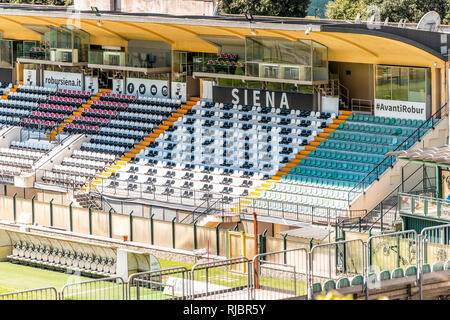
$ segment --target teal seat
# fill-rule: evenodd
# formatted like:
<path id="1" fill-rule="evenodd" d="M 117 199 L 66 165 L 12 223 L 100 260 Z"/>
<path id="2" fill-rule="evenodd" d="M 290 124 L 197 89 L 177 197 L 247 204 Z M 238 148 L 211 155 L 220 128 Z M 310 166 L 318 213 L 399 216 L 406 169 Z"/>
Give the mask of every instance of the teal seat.
<path id="1" fill-rule="evenodd" d="M 395 118 L 389 118 L 389 123 L 387 124 L 391 125 L 394 125 L 396 121 Z"/>
<path id="2" fill-rule="evenodd" d="M 380 272 L 378 278 L 379 281 L 383 281 L 390 280 L 390 272 L 388 270 L 384 270 Z"/>
<path id="3" fill-rule="evenodd" d="M 393 270 L 391 276 L 392 279 L 398 278 L 402 278 L 404 277 L 404 273 L 402 268 L 397 268 Z"/>
<path id="4" fill-rule="evenodd" d="M 364 281 L 363 276 L 359 275 L 357 275 L 353 277 L 351 281 L 351 286 L 363 285 Z"/>
<path id="5" fill-rule="evenodd" d="M 411 127 L 413 126 L 412 120 L 411 119 L 407 119 L 406 122 L 406 126 Z"/>
<path id="6" fill-rule="evenodd" d="M 376 124 L 380 123 L 380 117 L 379 116 L 375 116 L 374 119 L 374 123 L 378 123 Z"/>
<path id="7" fill-rule="evenodd" d="M 313 294 L 321 293 L 322 292 L 322 288 L 320 283 L 314 283 L 312 286 L 312 290 Z"/>
<path id="8" fill-rule="evenodd" d="M 338 289 L 350 287 L 350 282 L 348 278 L 343 278 L 339 279 L 336 285 L 336 286 Z"/>
<path id="9" fill-rule="evenodd" d="M 435 262 L 432 266 L 432 272 L 436 272 L 443 271 L 444 269 L 444 263 L 441 261 L 437 261 L 439 262 Z"/>
<path id="10" fill-rule="evenodd" d="M 431 271 L 431 269 L 430 264 L 423 264 L 422 269 L 422 270 L 424 274 L 426 273 L 430 273 Z"/>
<path id="11" fill-rule="evenodd" d="M 450 260 L 446 260 L 448 261 L 445 263 L 445 270 L 450 270 Z"/>
<path id="12" fill-rule="evenodd" d="M 354 115 L 352 114 L 350 114 L 347 119 L 349 121 L 355 120 L 354 119 Z"/>
<path id="13" fill-rule="evenodd" d="M 327 291 L 336 289 L 336 285 L 334 281 L 335 280 L 329 280 L 325 282 L 323 286 L 323 290 Z"/>
<path id="14" fill-rule="evenodd" d="M 371 283 L 375 283 L 377 281 L 377 277 L 375 273 L 374 272 L 370 272 L 372 273 L 369 273 L 368 278 L 368 282 Z"/>

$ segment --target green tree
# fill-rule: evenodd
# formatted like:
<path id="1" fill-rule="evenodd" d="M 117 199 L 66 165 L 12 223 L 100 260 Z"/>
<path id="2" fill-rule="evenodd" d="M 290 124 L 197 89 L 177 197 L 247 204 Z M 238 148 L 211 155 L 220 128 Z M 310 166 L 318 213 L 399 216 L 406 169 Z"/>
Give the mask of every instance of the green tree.
<path id="1" fill-rule="evenodd" d="M 223 0 L 221 10 L 223 13 L 232 14 L 241 14 L 250 13 L 254 15 L 273 16 L 298 17 L 304 17 L 311 0 Z"/>
<path id="2" fill-rule="evenodd" d="M 334 1 L 330 1 L 326 6 L 326 15 L 329 19 L 348 20 L 353 20 L 356 18 L 357 14 L 365 11 L 367 6 L 362 0 L 338 0 Z"/>
<path id="3" fill-rule="evenodd" d="M 338 0 L 327 3 L 326 16 L 331 19 L 355 19 L 359 12 L 362 20 L 366 20 L 374 14 L 378 15 L 380 20 L 383 21 L 387 18 L 392 22 L 398 22 L 403 19 L 407 22 L 413 23 L 417 23 L 423 15 L 429 11 L 435 11 L 440 15 L 442 23 L 450 23 L 450 0 Z"/>

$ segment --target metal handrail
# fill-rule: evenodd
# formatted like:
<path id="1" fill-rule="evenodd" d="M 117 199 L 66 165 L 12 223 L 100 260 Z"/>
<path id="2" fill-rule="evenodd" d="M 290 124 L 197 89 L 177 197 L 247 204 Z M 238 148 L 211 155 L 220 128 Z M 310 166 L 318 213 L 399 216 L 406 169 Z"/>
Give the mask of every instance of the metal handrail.
<path id="1" fill-rule="evenodd" d="M 370 177 L 376 172 L 376 179 L 380 178 L 379 168 L 383 165 L 392 167 L 394 162 L 393 160 L 394 156 L 385 156 L 385 158 L 374 168 L 357 184 L 348 192 L 348 204 L 350 205 L 351 201 L 356 198 L 350 199 L 350 195 L 354 193 L 364 193 L 366 184 L 370 185 L 366 180 Z M 422 135 L 420 135 L 421 130 L 424 130 L 426 125 L 431 121 L 432 126 L 426 130 L 434 129 L 435 125 L 433 121 L 435 119 L 436 115 L 440 114 L 443 109 L 448 105 L 445 103 L 431 116 L 425 121 L 409 136 L 391 152 L 407 149 L 407 141 L 417 136 L 417 139 L 413 142 L 415 143 L 421 139 Z M 389 164 L 385 163 L 387 160 L 391 160 Z M 442 117 L 436 119 L 440 120 L 436 124 L 442 120 Z M 403 147 L 405 149 L 400 149 Z M 383 174 L 385 171 L 383 169 Z"/>
<path id="2" fill-rule="evenodd" d="M 392 194 L 396 192 L 398 193 L 398 189 L 423 167 L 420 166 L 410 174 L 407 178 L 400 183 L 382 200 L 377 204 L 377 206 L 381 203 L 382 203 L 392 196 Z M 359 230 L 363 224 L 369 219 L 373 209 L 366 213 L 366 215 L 362 216 L 359 220 L 348 227 L 346 227 L 350 230 L 355 230 L 359 225 Z M 396 203 L 378 218 L 377 220 L 370 225 L 370 227 L 374 227 L 374 225 L 384 217 L 392 208 L 397 206 L 397 203 Z M 340 222 L 338 226 L 339 227 L 343 227 L 341 226 L 353 218 L 348 218 L 350 219 L 345 219 Z M 421 182 L 420 182 L 410 189 L 412 190 L 415 189 Z"/>

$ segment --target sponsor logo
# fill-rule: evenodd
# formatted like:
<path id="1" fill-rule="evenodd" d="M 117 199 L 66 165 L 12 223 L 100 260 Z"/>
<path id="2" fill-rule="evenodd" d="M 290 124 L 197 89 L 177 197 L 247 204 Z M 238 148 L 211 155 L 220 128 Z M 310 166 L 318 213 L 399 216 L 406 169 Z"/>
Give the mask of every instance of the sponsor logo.
<path id="1" fill-rule="evenodd" d="M 163 86 L 162 89 L 162 95 L 164 96 L 168 96 L 168 87 L 167 86 Z"/>
<path id="2" fill-rule="evenodd" d="M 150 91 L 153 96 L 155 96 L 157 93 L 157 87 L 156 85 L 152 85 L 150 88 Z"/>

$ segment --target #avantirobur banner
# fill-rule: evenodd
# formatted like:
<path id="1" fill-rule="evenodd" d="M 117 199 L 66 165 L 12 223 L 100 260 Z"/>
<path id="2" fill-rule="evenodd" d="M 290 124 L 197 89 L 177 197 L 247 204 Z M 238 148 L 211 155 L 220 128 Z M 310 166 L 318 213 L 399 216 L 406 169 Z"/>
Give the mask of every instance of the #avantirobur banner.
<path id="1" fill-rule="evenodd" d="M 64 89 L 76 89 L 83 90 L 83 74 L 79 73 L 73 73 L 61 72 L 43 70 L 43 80 L 42 82 L 44 87 L 56 87 Z"/>
<path id="2" fill-rule="evenodd" d="M 426 107 L 426 103 L 404 101 L 388 100 L 378 99 L 374 99 L 375 107 L 375 116 L 389 117 L 409 119 L 414 120 L 426 120 L 428 116 L 427 108 Z"/>

